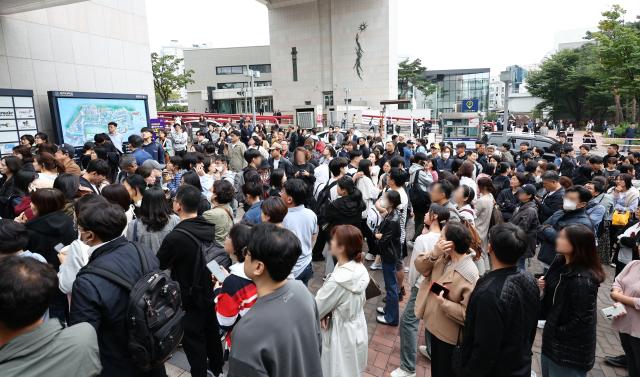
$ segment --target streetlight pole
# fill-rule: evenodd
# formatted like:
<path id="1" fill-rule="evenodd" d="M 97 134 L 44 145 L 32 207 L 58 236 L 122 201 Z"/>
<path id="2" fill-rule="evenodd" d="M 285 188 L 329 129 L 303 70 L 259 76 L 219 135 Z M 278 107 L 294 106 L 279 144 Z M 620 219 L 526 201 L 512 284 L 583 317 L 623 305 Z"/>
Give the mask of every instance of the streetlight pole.
<path id="1" fill-rule="evenodd" d="M 347 88 L 345 88 L 345 99 L 346 113 L 345 124 L 346 128 L 348 128 L 348 124 L 349 120 L 348 121 L 349 115 L 349 91 L 351 91 Z"/>
<path id="2" fill-rule="evenodd" d="M 259 77 L 260 77 L 260 75 L 259 71 L 251 70 L 247 64 L 247 73 L 246 72 L 245 76 L 250 76 L 251 101 L 252 111 L 253 126 L 255 127 L 257 123 L 256 120 L 256 109 L 255 105 L 254 84 L 254 78 Z"/>
<path id="3" fill-rule="evenodd" d="M 505 85 L 504 109 L 503 128 L 503 134 L 506 138 L 507 134 L 507 130 L 509 122 L 508 98 L 509 96 L 509 85 L 511 81 L 511 71 L 502 71 L 500 75 L 500 79 Z"/>

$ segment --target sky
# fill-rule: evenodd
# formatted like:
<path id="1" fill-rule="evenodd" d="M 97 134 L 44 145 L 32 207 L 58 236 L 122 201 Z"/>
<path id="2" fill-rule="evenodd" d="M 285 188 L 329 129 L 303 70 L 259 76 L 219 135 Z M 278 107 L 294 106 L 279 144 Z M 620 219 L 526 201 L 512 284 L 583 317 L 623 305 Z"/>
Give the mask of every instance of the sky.
<path id="1" fill-rule="evenodd" d="M 516 64 L 526 66 L 539 63 L 556 48 L 558 42 L 581 37 L 587 29 L 595 29 L 603 11 L 617 3 L 627 10 L 626 20 L 635 20 L 640 13 L 640 0 L 487 0 L 483 1 L 473 0 L 442 1 L 436 0 L 396 0 L 398 5 L 397 25 L 398 57 L 419 58 L 428 69 L 445 69 L 490 67 L 492 76 L 497 75 L 508 66 Z M 225 47 L 263 45 L 269 44 L 267 8 L 255 0 L 147 0 L 148 25 L 151 49 L 155 51 L 175 38 L 185 45 L 206 43 L 210 47 Z"/>

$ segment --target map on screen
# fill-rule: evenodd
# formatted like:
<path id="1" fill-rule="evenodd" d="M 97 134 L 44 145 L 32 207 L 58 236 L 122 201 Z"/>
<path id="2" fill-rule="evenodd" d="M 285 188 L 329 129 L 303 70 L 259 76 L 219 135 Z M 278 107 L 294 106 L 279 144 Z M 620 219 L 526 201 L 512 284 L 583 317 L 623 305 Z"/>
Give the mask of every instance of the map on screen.
<path id="1" fill-rule="evenodd" d="M 57 98 L 63 141 L 74 146 L 82 146 L 87 141 L 92 141 L 95 134 L 108 132 L 107 124 L 112 121 L 118 123 L 118 132 L 123 135 L 123 140 L 127 140 L 129 135 L 140 132 L 140 129 L 147 126 L 147 114 L 144 100 L 128 99 L 69 98 L 68 98 Z"/>

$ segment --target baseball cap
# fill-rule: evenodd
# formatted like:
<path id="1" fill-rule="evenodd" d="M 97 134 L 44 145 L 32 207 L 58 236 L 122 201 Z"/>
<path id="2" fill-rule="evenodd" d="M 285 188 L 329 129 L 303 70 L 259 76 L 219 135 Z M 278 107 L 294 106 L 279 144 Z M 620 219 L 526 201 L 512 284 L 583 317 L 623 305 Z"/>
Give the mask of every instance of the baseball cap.
<path id="1" fill-rule="evenodd" d="M 62 152 L 66 154 L 71 158 L 73 158 L 75 154 L 75 149 L 72 145 L 65 143 L 64 144 L 58 145 L 58 149 L 62 151 Z"/>
<path id="2" fill-rule="evenodd" d="M 414 142 L 413 140 L 409 140 L 408 139 L 407 144 L 412 144 L 413 146 Z"/>
<path id="3" fill-rule="evenodd" d="M 164 169 L 165 165 L 163 164 L 161 164 L 155 160 L 151 159 L 147 159 L 149 160 L 144 161 L 142 165 L 144 167 L 149 167 L 156 170 L 160 170 Z"/>
<path id="4" fill-rule="evenodd" d="M 526 184 L 519 188 L 517 192 L 519 193 L 523 192 L 529 195 L 531 195 L 535 196 L 535 195 L 537 191 L 534 185 L 530 184 Z"/>
<path id="5" fill-rule="evenodd" d="M 277 143 L 273 143 L 269 149 L 272 150 L 276 149 L 281 150 L 283 149 L 281 145 L 282 144 Z"/>

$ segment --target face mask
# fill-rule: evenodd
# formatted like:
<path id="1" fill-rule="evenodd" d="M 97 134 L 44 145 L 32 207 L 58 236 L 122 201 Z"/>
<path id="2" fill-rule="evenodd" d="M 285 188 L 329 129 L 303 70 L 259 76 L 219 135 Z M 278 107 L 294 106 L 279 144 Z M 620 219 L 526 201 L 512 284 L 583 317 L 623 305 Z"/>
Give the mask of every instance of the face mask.
<path id="1" fill-rule="evenodd" d="M 573 201 L 566 199 L 564 199 L 563 202 L 563 209 L 567 211 L 572 211 L 576 209 L 577 207 L 577 203 Z"/>
<path id="2" fill-rule="evenodd" d="M 542 180 L 541 176 L 535 176 L 535 182 L 537 183 L 542 182 Z"/>
<path id="3" fill-rule="evenodd" d="M 443 153 L 442 156 L 444 159 L 448 159 L 450 157 L 450 153 Z"/>

